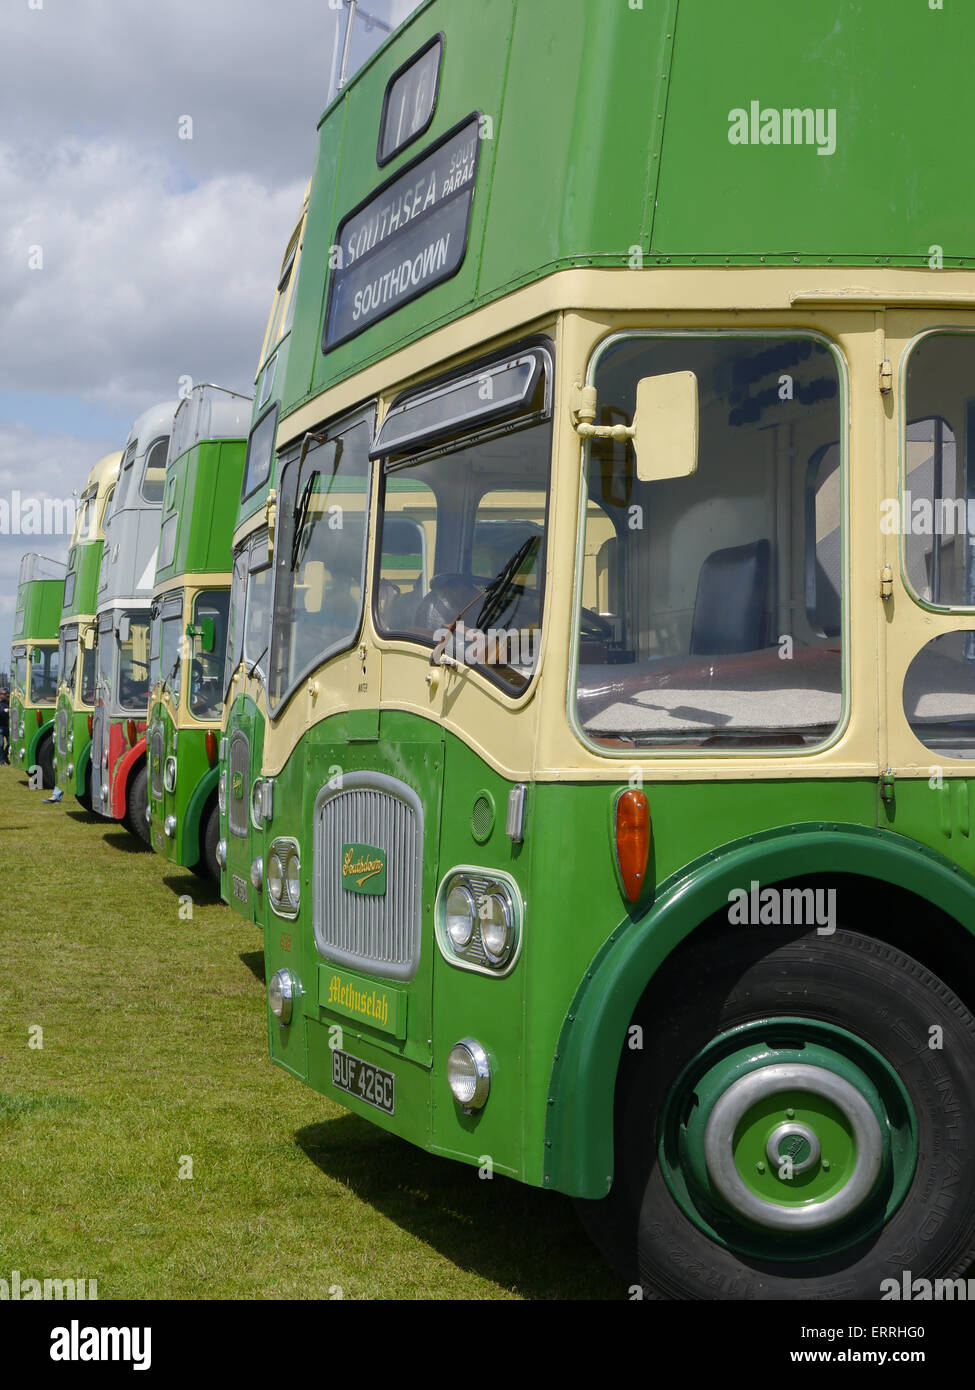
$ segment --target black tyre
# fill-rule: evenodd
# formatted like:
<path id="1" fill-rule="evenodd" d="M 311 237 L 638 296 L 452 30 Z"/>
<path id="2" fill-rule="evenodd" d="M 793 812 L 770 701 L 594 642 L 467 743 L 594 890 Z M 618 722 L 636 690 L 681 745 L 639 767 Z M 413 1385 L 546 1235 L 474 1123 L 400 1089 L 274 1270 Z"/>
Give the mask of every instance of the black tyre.
<path id="1" fill-rule="evenodd" d="M 37 753 L 37 762 L 42 772 L 42 784 L 44 788 L 49 790 L 55 788 L 56 782 L 54 763 L 54 742 L 52 736 L 48 735 L 42 740 Z"/>
<path id="2" fill-rule="evenodd" d="M 616 1181 L 605 1203 L 585 1203 L 584 1220 L 624 1275 L 635 1257 L 646 1296 L 679 1299 L 881 1299 L 890 1277 L 945 1279 L 964 1276 L 975 1255 L 975 1019 L 950 989 L 918 962 L 880 941 L 848 931 L 783 938 L 782 930 L 724 930 L 687 943 L 662 970 L 642 1015 L 644 1047 L 623 1057 L 618 1084 Z M 635 1250 L 626 1235 L 635 1226 Z"/>
<path id="3" fill-rule="evenodd" d="M 89 763 L 85 778 L 84 789 L 77 799 L 82 808 L 89 812 L 92 812 L 91 783 L 91 768 Z"/>
<path id="4" fill-rule="evenodd" d="M 125 822 L 128 829 L 146 845 L 150 845 L 150 830 L 147 818 L 148 800 L 148 783 L 146 765 L 142 764 L 132 775 L 128 788 Z"/>
<path id="5" fill-rule="evenodd" d="M 192 867 L 192 871 L 205 880 L 219 883 L 220 870 L 216 855 L 216 849 L 219 838 L 219 809 L 215 802 L 203 818 L 201 840 L 201 854 L 197 863 Z"/>

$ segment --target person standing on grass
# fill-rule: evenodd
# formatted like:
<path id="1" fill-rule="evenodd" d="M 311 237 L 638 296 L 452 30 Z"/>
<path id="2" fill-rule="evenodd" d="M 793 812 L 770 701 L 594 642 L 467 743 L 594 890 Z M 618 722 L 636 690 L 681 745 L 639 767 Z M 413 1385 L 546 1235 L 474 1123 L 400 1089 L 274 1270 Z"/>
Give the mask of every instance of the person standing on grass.
<path id="1" fill-rule="evenodd" d="M 9 763 L 9 691 L 4 687 L 0 692 L 0 764 Z"/>

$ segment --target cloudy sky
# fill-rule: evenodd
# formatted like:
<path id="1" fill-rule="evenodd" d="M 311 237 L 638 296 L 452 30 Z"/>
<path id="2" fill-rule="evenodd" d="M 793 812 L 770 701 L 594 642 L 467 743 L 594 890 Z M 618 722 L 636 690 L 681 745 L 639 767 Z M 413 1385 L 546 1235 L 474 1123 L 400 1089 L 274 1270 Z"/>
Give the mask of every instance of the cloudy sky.
<path id="1" fill-rule="evenodd" d="M 0 531 L 13 495 L 65 498 L 81 488 L 94 461 L 123 446 L 132 420 L 151 404 L 175 397 L 181 375 L 250 393 L 277 272 L 314 160 L 317 122 L 326 101 L 336 22 L 329 0 L 0 0 Z M 18 563 L 25 549 L 65 558 L 67 537 L 0 534 L 0 670 L 7 667 Z M 181 119 L 192 117 L 192 139 L 180 139 Z"/>

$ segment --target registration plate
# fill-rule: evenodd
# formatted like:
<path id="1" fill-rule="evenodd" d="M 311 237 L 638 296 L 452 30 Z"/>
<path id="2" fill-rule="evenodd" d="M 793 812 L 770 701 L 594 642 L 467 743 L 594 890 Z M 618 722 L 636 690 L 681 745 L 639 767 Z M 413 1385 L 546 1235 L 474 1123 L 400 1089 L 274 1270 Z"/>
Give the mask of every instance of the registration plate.
<path id="1" fill-rule="evenodd" d="M 233 896 L 240 901 L 245 903 L 248 901 L 247 886 L 246 881 L 236 875 L 232 875 Z"/>
<path id="2" fill-rule="evenodd" d="M 395 1078 L 392 1073 L 339 1050 L 333 1050 L 332 1081 L 337 1088 L 391 1115 L 395 1114 Z"/>

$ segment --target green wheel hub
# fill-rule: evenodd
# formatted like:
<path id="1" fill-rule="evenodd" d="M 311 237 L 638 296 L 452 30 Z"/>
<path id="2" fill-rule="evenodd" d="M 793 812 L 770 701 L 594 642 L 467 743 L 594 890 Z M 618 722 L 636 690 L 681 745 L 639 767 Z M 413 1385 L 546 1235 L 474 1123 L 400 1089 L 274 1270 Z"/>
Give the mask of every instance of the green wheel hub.
<path id="1" fill-rule="evenodd" d="M 916 1121 L 910 1100 L 892 1066 L 871 1046 L 844 1029 L 814 1019 L 786 1018 L 757 1021 L 722 1033 L 692 1059 L 671 1088 L 664 1109 L 660 1143 L 660 1165 L 672 1194 L 687 1216 L 711 1238 L 733 1250 L 759 1258 L 809 1259 L 839 1252 L 878 1231 L 896 1210 L 910 1185 L 917 1159 Z"/>

